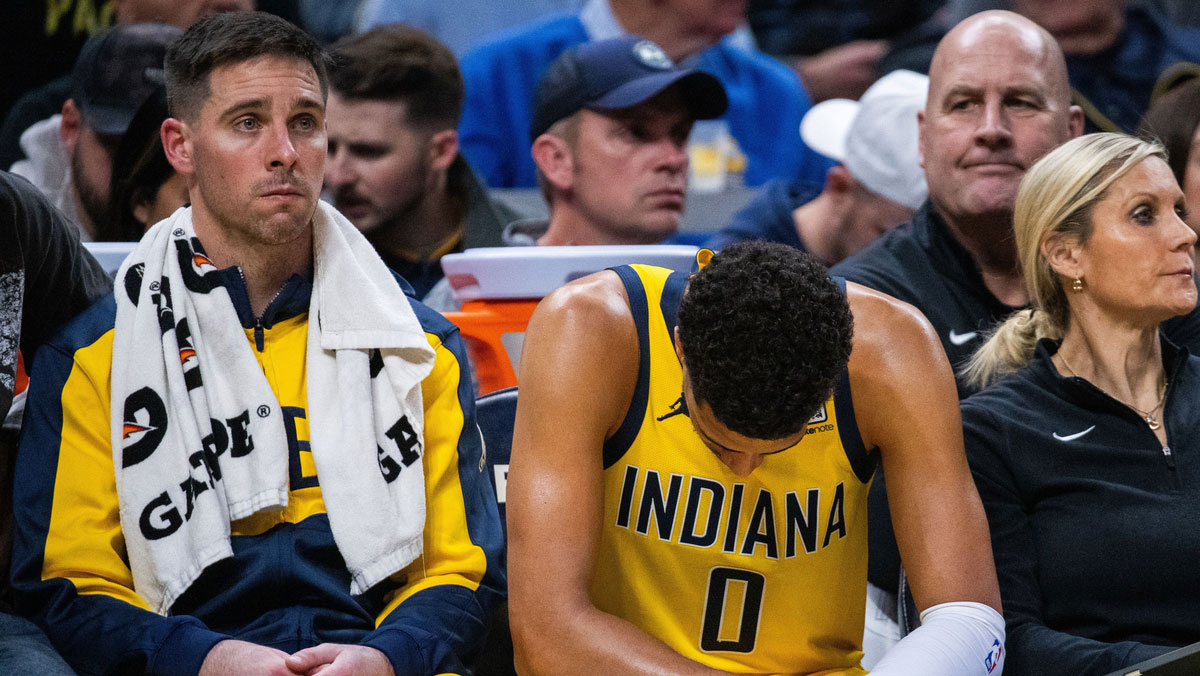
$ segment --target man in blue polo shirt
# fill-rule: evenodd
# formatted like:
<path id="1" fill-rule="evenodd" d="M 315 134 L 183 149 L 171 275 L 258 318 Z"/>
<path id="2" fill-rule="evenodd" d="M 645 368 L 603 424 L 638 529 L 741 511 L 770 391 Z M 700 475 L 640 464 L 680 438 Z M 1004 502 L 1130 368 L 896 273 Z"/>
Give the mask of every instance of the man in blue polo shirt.
<path id="1" fill-rule="evenodd" d="M 531 121 L 533 92 L 545 68 L 564 50 L 579 43 L 635 34 L 657 43 L 676 64 L 712 73 L 724 86 L 730 103 L 724 118 L 734 139 L 747 158 L 745 181 L 754 186 L 775 177 L 804 178 L 820 184 L 831 163 L 802 144 L 779 141 L 793 138 L 810 103 L 798 79 L 788 68 L 766 56 L 731 44 L 730 34 L 744 21 L 745 3 L 686 0 L 589 0 L 579 14 L 556 14 L 501 35 L 465 56 L 461 62 L 467 96 L 459 129 L 463 153 L 491 187 L 534 187 L 536 168 L 525 142 Z"/>

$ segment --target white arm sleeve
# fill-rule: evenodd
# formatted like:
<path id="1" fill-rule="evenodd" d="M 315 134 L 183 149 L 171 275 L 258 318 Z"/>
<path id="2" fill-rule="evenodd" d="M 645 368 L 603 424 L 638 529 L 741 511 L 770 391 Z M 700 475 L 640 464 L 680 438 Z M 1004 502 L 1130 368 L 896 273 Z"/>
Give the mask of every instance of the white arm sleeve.
<path id="1" fill-rule="evenodd" d="M 974 602 L 949 602 L 930 607 L 921 614 L 922 625 L 889 650 L 870 673 L 874 676 L 999 676 L 1003 671 L 1005 628 L 1003 616 L 989 606 Z"/>

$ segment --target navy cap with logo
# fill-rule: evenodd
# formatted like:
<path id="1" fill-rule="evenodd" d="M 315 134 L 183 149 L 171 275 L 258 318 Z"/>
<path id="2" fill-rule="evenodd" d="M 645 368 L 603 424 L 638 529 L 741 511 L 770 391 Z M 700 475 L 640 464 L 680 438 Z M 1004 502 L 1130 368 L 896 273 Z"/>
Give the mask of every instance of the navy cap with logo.
<path id="1" fill-rule="evenodd" d="M 137 110 L 156 89 L 164 84 L 164 60 L 167 47 L 183 33 L 178 27 L 163 24 L 143 23 L 116 26 L 89 39 L 82 49 L 73 69 L 71 79 L 71 97 L 81 112 L 84 122 L 99 134 L 110 135 L 124 134 Z"/>
<path id="2" fill-rule="evenodd" d="M 564 52 L 550 64 L 541 79 L 535 92 L 530 134 L 535 139 L 555 123 L 583 109 L 601 111 L 626 108 L 646 101 L 673 85 L 679 85 L 693 118 L 699 120 L 716 118 L 725 112 L 728 102 L 724 88 L 714 75 L 698 70 L 678 68 L 657 44 L 638 36 L 631 35 L 619 38 L 583 43 Z"/>

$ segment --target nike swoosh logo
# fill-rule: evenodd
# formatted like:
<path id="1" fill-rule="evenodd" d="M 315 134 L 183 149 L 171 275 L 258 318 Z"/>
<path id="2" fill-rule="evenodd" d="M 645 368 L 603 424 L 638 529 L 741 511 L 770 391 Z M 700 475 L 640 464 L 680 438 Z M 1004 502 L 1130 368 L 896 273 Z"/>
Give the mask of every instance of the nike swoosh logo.
<path id="1" fill-rule="evenodd" d="M 960 334 L 953 330 L 951 330 L 949 334 L 949 339 L 951 343 L 957 346 L 960 346 L 976 338 L 977 332 L 974 331 Z"/>
<path id="2" fill-rule="evenodd" d="M 1061 436 L 1057 433 L 1053 433 L 1053 437 L 1058 440 L 1065 442 L 1073 441 L 1082 437 L 1094 430 L 1095 426 L 1094 425 L 1080 432 L 1064 436 Z"/>

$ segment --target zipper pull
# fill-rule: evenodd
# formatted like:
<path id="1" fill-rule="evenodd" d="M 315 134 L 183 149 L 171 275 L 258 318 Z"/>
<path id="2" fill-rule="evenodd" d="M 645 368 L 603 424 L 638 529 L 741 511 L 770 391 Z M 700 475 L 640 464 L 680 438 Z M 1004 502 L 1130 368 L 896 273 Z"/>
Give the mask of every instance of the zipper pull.
<path id="1" fill-rule="evenodd" d="M 1169 446 L 1165 445 L 1162 447 L 1162 451 L 1168 465 L 1171 469 L 1175 469 L 1175 463 L 1172 450 Z"/>
<path id="2" fill-rule="evenodd" d="M 254 330 L 256 348 L 260 353 L 264 351 L 265 347 L 265 333 L 260 319 L 256 319 Z"/>

